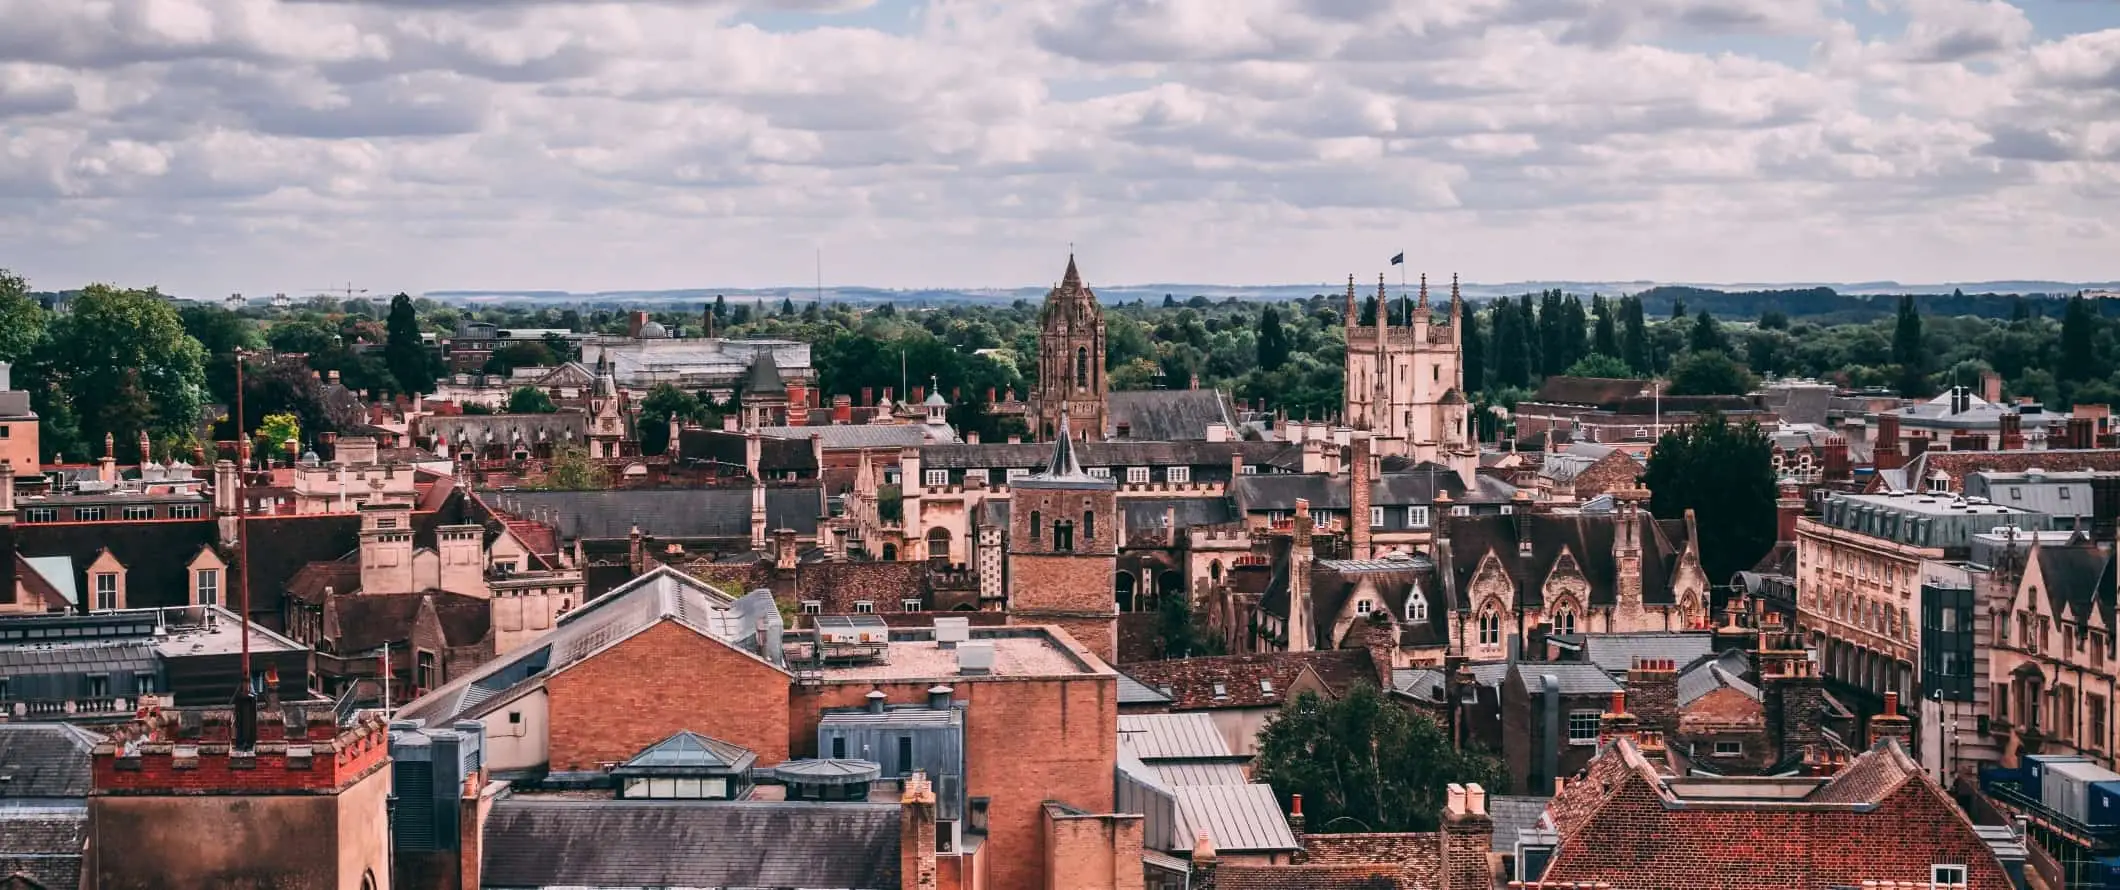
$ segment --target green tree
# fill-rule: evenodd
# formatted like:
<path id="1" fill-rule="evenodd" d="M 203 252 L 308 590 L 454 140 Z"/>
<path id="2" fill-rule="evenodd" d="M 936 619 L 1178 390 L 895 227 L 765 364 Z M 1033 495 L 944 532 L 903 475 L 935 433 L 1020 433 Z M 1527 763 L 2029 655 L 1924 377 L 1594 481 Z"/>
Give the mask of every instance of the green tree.
<path id="1" fill-rule="evenodd" d="M 1693 425 L 1666 433 L 1654 446 L 1643 477 L 1652 494 L 1651 510 L 1659 519 L 1681 519 L 1691 510 L 1699 537 L 1702 565 L 1711 583 L 1719 584 L 1756 564 L 1775 543 L 1777 483 L 1772 466 L 1772 445 L 1756 421 L 1735 425 L 1711 410 Z"/>
<path id="2" fill-rule="evenodd" d="M 1328 701 L 1307 690 L 1285 704 L 1260 733 L 1259 752 L 1253 763 L 1254 777 L 1272 787 L 1285 806 L 1295 794 L 1303 796 L 1309 830 L 1320 833 L 1436 831 L 1449 783 L 1478 783 L 1490 788 L 1503 788 L 1506 776 L 1498 760 L 1482 751 L 1457 749 L 1434 719 L 1392 703 L 1372 685 L 1358 682 L 1340 698 Z"/>
<path id="3" fill-rule="evenodd" d="M 1728 352 L 1728 342 L 1719 325 L 1706 309 L 1702 309 L 1695 320 L 1689 335 L 1689 349 L 1695 353 L 1718 352 Z"/>
<path id="4" fill-rule="evenodd" d="M 638 416 L 638 435 L 642 452 L 646 455 L 664 454 L 669 447 L 668 434 L 668 422 L 674 416 L 682 422 L 703 420 L 704 407 L 697 397 L 668 383 L 661 383 L 652 388 L 642 399 Z"/>
<path id="5" fill-rule="evenodd" d="M 797 313 L 791 298 L 784 296 L 778 315 L 785 317 L 793 316 Z"/>
<path id="6" fill-rule="evenodd" d="M 291 413 L 274 413 L 263 417 L 254 434 L 253 454 L 266 461 L 277 459 L 290 461 L 299 454 L 302 430 L 299 418 Z M 290 442 L 295 444 L 291 453 L 287 447 Z"/>
<path id="7" fill-rule="evenodd" d="M 1928 359 L 1924 345 L 1922 320 L 1912 295 L 1903 295 L 1899 301 L 1892 345 L 1893 362 L 1899 369 L 1899 391 L 1903 397 L 1920 398 L 1930 394 L 1928 375 Z"/>
<path id="8" fill-rule="evenodd" d="M 1563 372 L 1566 376 L 1600 378 L 1627 378 L 1635 376 L 1625 362 L 1613 356 L 1604 354 L 1592 354 L 1577 361 Z"/>
<path id="9" fill-rule="evenodd" d="M 1751 391 L 1758 381 L 1742 366 L 1722 351 L 1700 351 L 1685 354 L 1671 369 L 1669 395 L 1742 395 Z"/>
<path id="10" fill-rule="evenodd" d="M 508 414 L 530 414 L 553 413 L 557 411 L 557 407 L 546 393 L 534 387 L 525 386 L 518 388 L 511 392 L 506 408 Z"/>
<path id="11" fill-rule="evenodd" d="M 18 364 L 25 362 L 43 342 L 46 328 L 46 313 L 38 302 L 29 296 L 25 279 L 0 268 L 0 361 Z"/>
<path id="12" fill-rule="evenodd" d="M 1769 330 L 1787 330 L 1790 324 L 1789 317 L 1781 310 L 1769 308 L 1761 312 L 1757 324 L 1759 328 Z"/>
<path id="13" fill-rule="evenodd" d="M 265 340 L 277 352 L 286 354 L 319 355 L 332 351 L 340 341 L 339 335 L 331 328 L 318 321 L 309 319 L 287 319 L 271 326 L 266 332 Z"/>
<path id="14" fill-rule="evenodd" d="M 2060 381 L 2065 384 L 2102 377 L 2095 344 L 2100 324 L 2095 311 L 2086 299 L 2078 294 L 2067 301 L 2061 328 L 2060 345 L 2060 363 L 2054 370 Z"/>
<path id="15" fill-rule="evenodd" d="M 510 375 L 515 368 L 545 368 L 554 366 L 559 362 L 550 346 L 542 340 L 526 340 L 512 343 L 492 351 L 482 369 L 483 373 L 497 375 Z"/>
<path id="16" fill-rule="evenodd" d="M 1158 605 L 1158 618 L 1160 637 L 1163 642 L 1163 658 L 1167 659 L 1222 655 L 1225 651 L 1222 638 L 1201 622 L 1189 606 L 1188 599 L 1181 591 L 1170 595 L 1161 596 Z"/>
<path id="17" fill-rule="evenodd" d="M 1281 325 L 1280 314 L 1274 306 L 1269 305 L 1264 309 L 1259 318 L 1256 335 L 1257 365 L 1269 371 L 1278 370 L 1289 358 L 1289 344 Z"/>
<path id="18" fill-rule="evenodd" d="M 1528 324 L 1520 304 L 1507 298 L 1495 301 L 1492 312 L 1494 329 L 1491 342 L 1493 347 L 1493 384 L 1504 387 L 1524 387 L 1529 385 L 1532 373 L 1530 357 Z"/>
<path id="19" fill-rule="evenodd" d="M 729 319 L 729 308 L 724 295 L 717 295 L 712 306 L 712 316 L 718 329 L 725 326 Z"/>
<path id="20" fill-rule="evenodd" d="M 1473 393 L 1484 391 L 1487 386 L 1487 365 L 1488 343 L 1480 313 L 1468 305 L 1463 313 L 1461 323 L 1464 327 L 1460 333 L 1463 383 L 1466 390 Z"/>
<path id="21" fill-rule="evenodd" d="M 538 487 L 548 490 L 572 491 L 597 490 L 607 488 L 609 484 L 608 475 L 602 466 L 596 463 L 584 448 L 577 446 L 569 446 L 556 453 Z"/>
<path id="22" fill-rule="evenodd" d="M 92 284 L 70 302 L 68 311 L 56 317 L 50 329 L 47 384 L 58 387 L 78 419 L 80 438 L 99 447 L 107 433 L 121 443 L 134 441 L 143 429 L 159 442 L 174 443 L 192 441 L 204 411 L 204 349 L 186 333 L 176 310 L 156 290 L 132 290 Z"/>
<path id="23" fill-rule="evenodd" d="M 387 323 L 384 360 L 396 383 L 398 392 L 408 394 L 433 392 L 435 373 L 423 341 L 415 306 L 407 294 L 400 293 L 392 298 Z"/>
<path id="24" fill-rule="evenodd" d="M 1624 360 L 1618 338 L 1617 325 L 1611 304 L 1601 296 L 1594 296 L 1592 310 L 1594 321 L 1594 331 L 1590 348 L 1593 353 Z"/>
<path id="25" fill-rule="evenodd" d="M 1655 370 L 1640 297 L 1623 297 L 1621 304 L 1621 357 L 1637 374 L 1649 374 Z"/>

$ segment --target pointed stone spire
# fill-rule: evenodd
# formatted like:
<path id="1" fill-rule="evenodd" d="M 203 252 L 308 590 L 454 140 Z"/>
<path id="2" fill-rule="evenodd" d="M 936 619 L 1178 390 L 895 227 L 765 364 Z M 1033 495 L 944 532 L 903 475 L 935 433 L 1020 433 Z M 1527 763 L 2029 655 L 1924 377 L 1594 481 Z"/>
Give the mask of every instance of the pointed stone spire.
<path id="1" fill-rule="evenodd" d="M 1458 274 L 1454 272 L 1452 277 L 1451 292 L 1451 318 L 1454 325 L 1459 320 L 1462 314 L 1462 300 L 1460 291 Z"/>
<path id="2" fill-rule="evenodd" d="M 1084 475 L 1074 451 L 1067 415 L 1063 413 L 1059 419 L 1055 453 L 1048 465 L 1046 475 L 1053 476 Z"/>
<path id="3" fill-rule="evenodd" d="M 1429 298 L 1427 277 L 1423 272 L 1420 277 L 1420 282 L 1418 294 L 1417 308 L 1423 310 L 1428 309 L 1430 304 Z"/>
<path id="4" fill-rule="evenodd" d="M 1389 300 L 1385 274 L 1380 271 L 1377 298 L 1379 306 L 1378 310 L 1377 327 L 1382 328 L 1388 326 L 1389 314 Z"/>
<path id="5" fill-rule="evenodd" d="M 1105 490 L 1115 487 L 1112 480 L 1089 475 L 1082 468 L 1075 451 L 1074 439 L 1069 429 L 1068 416 L 1063 412 L 1059 418 L 1053 456 L 1043 472 L 1017 478 L 1013 485 L 1025 488 Z"/>
<path id="6" fill-rule="evenodd" d="M 1344 326 L 1349 328 L 1356 327 L 1359 321 L 1357 310 L 1356 292 L 1354 275 L 1349 273 L 1345 299 L 1345 315 Z"/>
<path id="7" fill-rule="evenodd" d="M 1071 251 L 1061 286 L 1064 289 L 1079 289 L 1082 283 L 1077 267 L 1075 258 Z"/>

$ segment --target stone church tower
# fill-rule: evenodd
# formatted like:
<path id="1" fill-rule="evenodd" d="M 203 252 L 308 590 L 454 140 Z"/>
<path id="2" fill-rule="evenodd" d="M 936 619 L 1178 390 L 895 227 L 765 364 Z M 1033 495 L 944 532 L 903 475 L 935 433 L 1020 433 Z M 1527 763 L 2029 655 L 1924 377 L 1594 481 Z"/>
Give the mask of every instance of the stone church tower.
<path id="1" fill-rule="evenodd" d="M 1377 315 L 1372 324 L 1362 324 L 1352 275 L 1345 295 L 1346 357 L 1344 416 L 1349 427 L 1371 432 L 1376 455 L 1437 462 L 1457 471 L 1465 485 L 1473 485 L 1478 455 L 1462 381 L 1461 325 L 1464 305 L 1454 276 L 1447 318 L 1434 318 L 1424 274 L 1416 303 L 1398 325 L 1391 324 L 1390 300 L 1380 274 Z"/>
<path id="2" fill-rule="evenodd" d="M 1007 540 L 1008 621 L 1012 624 L 1060 626 L 1091 652 L 1108 662 L 1115 660 L 1117 640 L 1117 605 L 1114 586 L 1121 533 L 1114 481 L 1086 474 L 1075 455 L 1068 417 L 1062 415 L 1055 430 L 1055 452 L 1045 471 L 1013 480 Z"/>
<path id="3" fill-rule="evenodd" d="M 1107 387 L 1105 364 L 1106 326 L 1094 292 L 1083 284 L 1071 253 L 1063 280 L 1047 295 L 1041 311 L 1037 383 L 1030 399 L 1035 435 L 1040 441 L 1051 441 L 1065 418 L 1079 440 L 1101 440 L 1108 426 Z"/>

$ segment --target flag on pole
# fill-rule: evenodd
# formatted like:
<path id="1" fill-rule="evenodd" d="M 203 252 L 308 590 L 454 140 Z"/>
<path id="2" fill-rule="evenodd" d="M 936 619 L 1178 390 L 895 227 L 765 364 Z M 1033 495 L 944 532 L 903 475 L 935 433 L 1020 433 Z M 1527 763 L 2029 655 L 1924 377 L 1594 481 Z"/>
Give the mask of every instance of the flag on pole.
<path id="1" fill-rule="evenodd" d="M 1405 256 L 1403 252 L 1400 252 L 1392 257 L 1390 263 L 1395 266 L 1403 264 Z"/>

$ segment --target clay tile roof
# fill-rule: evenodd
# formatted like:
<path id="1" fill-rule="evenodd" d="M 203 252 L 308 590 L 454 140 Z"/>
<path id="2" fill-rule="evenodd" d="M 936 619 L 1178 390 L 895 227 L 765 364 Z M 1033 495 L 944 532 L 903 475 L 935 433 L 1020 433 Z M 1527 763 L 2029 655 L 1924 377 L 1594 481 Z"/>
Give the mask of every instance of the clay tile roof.
<path id="1" fill-rule="evenodd" d="M 360 567 L 357 562 L 345 559 L 307 563 L 288 582 L 288 595 L 310 605 L 322 605 L 327 590 L 337 594 L 352 594 L 358 590 L 360 583 Z"/>
<path id="2" fill-rule="evenodd" d="M 1143 685 L 1168 693 L 1173 711 L 1232 708 L 1279 707 L 1297 680 L 1309 673 L 1336 696 L 1358 682 L 1376 683 L 1377 673 L 1367 650 L 1352 649 L 1303 652 L 1286 652 L 1236 656 L 1220 656 L 1145 662 L 1127 665 L 1128 672 Z"/>
<path id="3" fill-rule="evenodd" d="M 1545 379 L 1531 402 L 1595 406 L 1613 404 L 1643 394 L 1648 386 L 1647 382 L 1635 379 L 1592 378 L 1561 376 L 1553 376 Z"/>
<path id="4" fill-rule="evenodd" d="M 1405 890 L 1441 886 L 1432 879 L 1426 882 L 1410 882 L 1393 867 L 1382 865 L 1238 865 L 1222 866 L 1216 869 L 1214 886 L 1219 890 Z"/>

